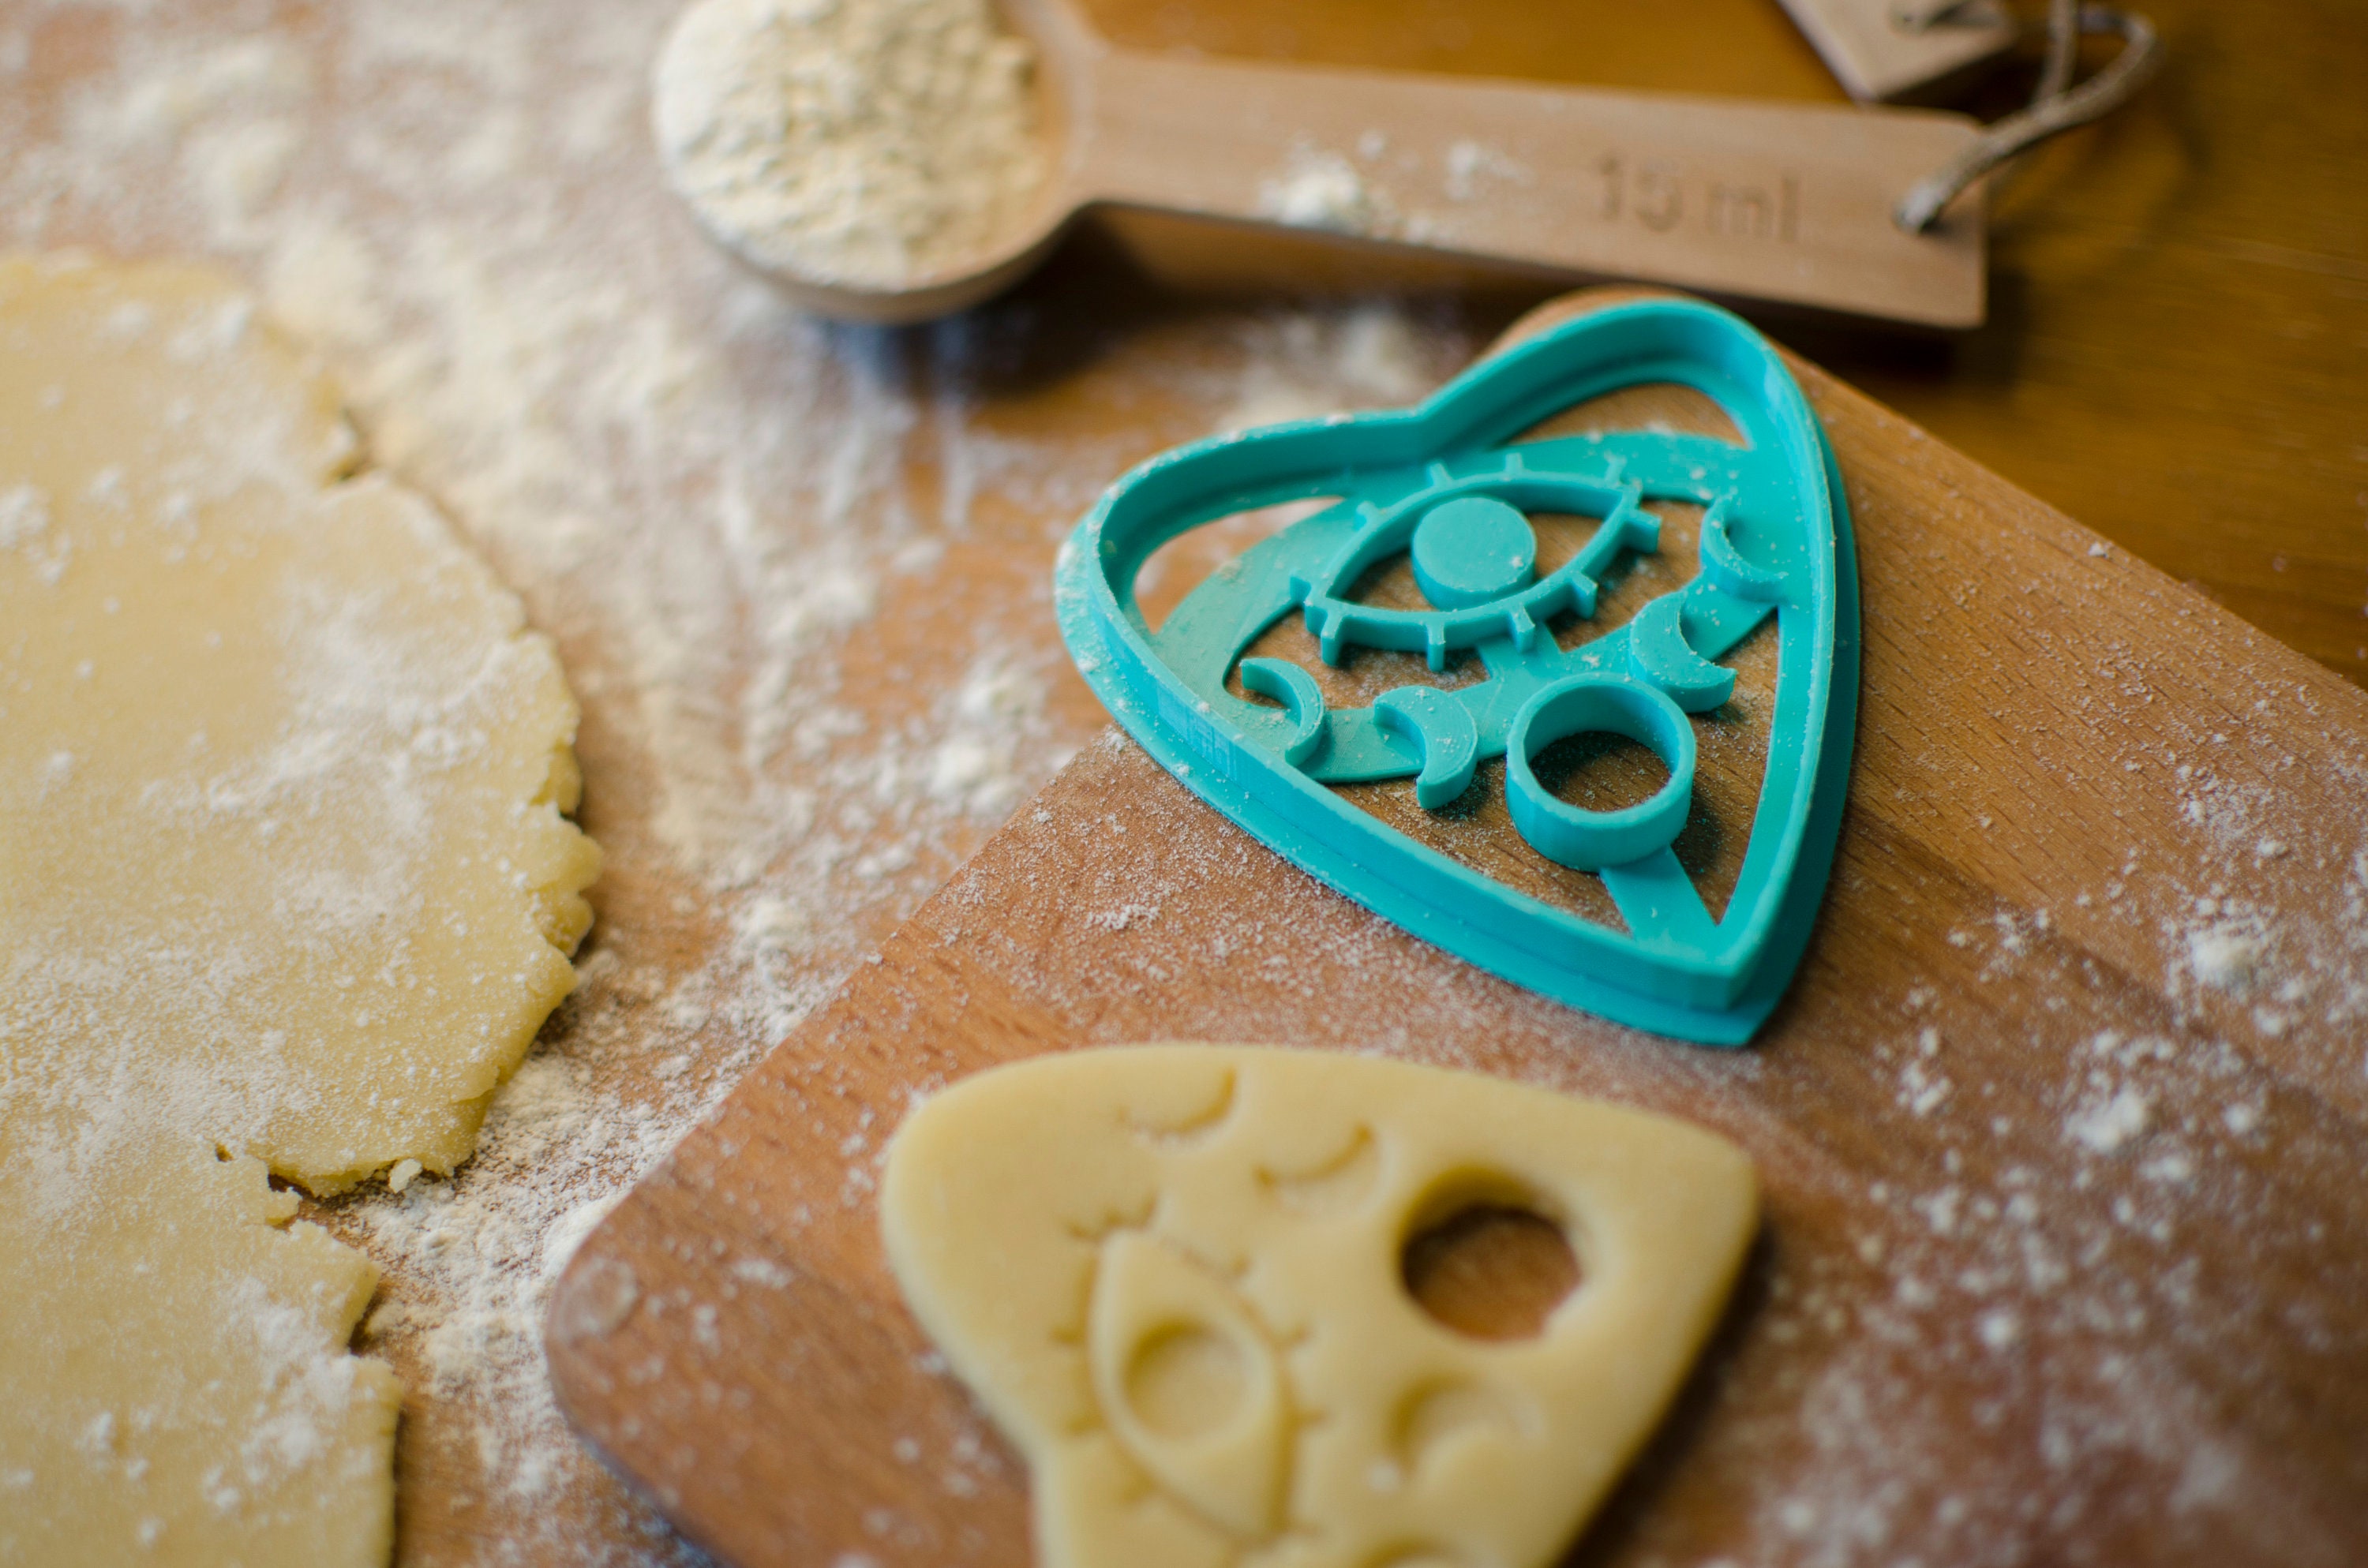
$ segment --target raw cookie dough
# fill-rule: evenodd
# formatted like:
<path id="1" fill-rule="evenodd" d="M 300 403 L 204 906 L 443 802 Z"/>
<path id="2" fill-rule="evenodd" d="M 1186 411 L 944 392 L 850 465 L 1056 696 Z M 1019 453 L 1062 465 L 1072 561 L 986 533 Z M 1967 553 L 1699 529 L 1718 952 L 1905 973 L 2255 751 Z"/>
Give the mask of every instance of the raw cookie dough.
<path id="1" fill-rule="evenodd" d="M 1044 1568 L 1375 1568 L 1440 1564 L 1524 1568 L 1554 1562 L 1651 1431 L 1717 1318 L 1756 1226 L 1757 1184 L 1748 1158 L 1723 1139 L 1679 1122 L 1476 1075 L 1342 1054 L 1180 1044 L 1041 1057 L 969 1078 L 914 1112 L 891 1146 L 881 1202 L 888 1256 L 914 1313 L 1032 1466 L 1036 1535 Z M 1403 1283 L 1401 1256 L 1409 1238 L 1474 1204 L 1523 1209 L 1558 1223 L 1579 1260 L 1581 1281 L 1531 1339 L 1468 1338 L 1428 1316 Z"/>
<path id="2" fill-rule="evenodd" d="M 302 1222 L 266 1172 L 329 1192 L 408 1158 L 444 1172 L 469 1154 L 490 1093 L 569 987 L 598 851 L 574 825 L 575 709 L 547 642 L 523 630 L 520 608 L 422 499 L 379 477 L 343 480 L 357 454 L 331 394 L 214 274 L 181 267 L 0 260 L 0 1562 L 381 1562 L 391 1545 L 394 1378 L 346 1346 L 377 1276 L 370 1262 Z"/>

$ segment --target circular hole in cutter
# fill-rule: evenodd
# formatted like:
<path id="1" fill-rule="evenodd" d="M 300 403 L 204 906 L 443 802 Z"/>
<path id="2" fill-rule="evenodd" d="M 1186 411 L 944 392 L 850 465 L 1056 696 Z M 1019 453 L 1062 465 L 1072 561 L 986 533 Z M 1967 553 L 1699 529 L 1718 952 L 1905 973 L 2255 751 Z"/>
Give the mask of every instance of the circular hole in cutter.
<path id="1" fill-rule="evenodd" d="M 1527 701 L 1514 720 L 1507 747 L 1507 801 L 1516 827 L 1537 852 L 1562 865 L 1590 871 L 1634 863 L 1668 847 L 1682 829 L 1691 808 L 1697 752 L 1691 722 L 1672 699 L 1659 690 L 1616 676 L 1585 673 L 1547 684 Z M 1648 799 L 1616 811 L 1592 811 L 1560 801 L 1538 778 L 1532 760 L 1545 746 L 1567 737 L 1600 733 L 1622 735 L 1650 747 L 1668 768 L 1668 780 Z"/>
<path id="2" fill-rule="evenodd" d="M 1670 775 L 1666 764 L 1649 745 L 1612 732 L 1594 731 L 1547 744 L 1531 758 L 1532 769 L 1542 785 L 1561 801 L 1578 809 L 1607 812 L 1644 803 L 1665 788 Z"/>

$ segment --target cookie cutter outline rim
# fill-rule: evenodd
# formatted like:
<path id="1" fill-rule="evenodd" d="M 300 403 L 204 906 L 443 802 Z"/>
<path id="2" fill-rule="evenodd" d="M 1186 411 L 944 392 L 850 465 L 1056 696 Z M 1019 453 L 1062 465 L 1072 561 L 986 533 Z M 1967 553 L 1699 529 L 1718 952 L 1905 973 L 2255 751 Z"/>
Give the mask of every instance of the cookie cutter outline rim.
<path id="1" fill-rule="evenodd" d="M 1860 639 L 1855 551 L 1839 469 L 1822 426 L 1771 347 L 1747 324 L 1720 308 L 1681 298 L 1615 304 L 1553 326 L 1480 361 L 1414 408 L 1307 421 L 1211 438 L 1142 463 L 1105 494 L 1064 545 L 1055 572 L 1055 608 L 1077 668 L 1121 724 L 1190 790 L 1319 881 L 1470 962 L 1567 1004 L 1640 1028 L 1713 1046 L 1744 1044 L 1779 1002 L 1803 953 L 1830 871 L 1854 739 Z M 1336 512 L 1383 483 L 1463 464 L 1471 474 L 1506 466 L 1525 449 L 1505 444 L 1560 410 L 1633 384 L 1675 381 L 1710 395 L 1745 436 L 1742 449 L 1727 449 L 1761 488 L 1775 484 L 1799 534 L 1788 582 L 1737 579 L 1725 506 L 1708 491 L 1679 496 L 1718 512 L 1733 588 L 1721 585 L 1706 549 L 1702 573 L 1679 591 L 1687 625 L 1779 619 L 1779 677 L 1766 771 L 1736 889 L 1714 922 L 1671 854 L 1603 874 L 1631 929 L 1625 933 L 1472 871 L 1340 799 L 1326 783 L 1416 773 L 1423 763 L 1406 745 L 1373 766 L 1382 724 L 1370 709 L 1324 713 L 1313 680 L 1264 670 L 1258 688 L 1282 700 L 1281 709 L 1248 703 L 1222 688 L 1232 657 L 1200 670 L 1199 687 L 1170 663 L 1170 655 L 1207 652 L 1171 641 L 1160 649 L 1134 599 L 1134 582 L 1144 562 L 1165 541 L 1229 515 L 1297 499 L 1340 497 Z M 1483 711 L 1480 756 L 1502 751 L 1512 712 Z M 1628 625 L 1599 636 L 1588 647 L 1605 659 L 1630 655 Z M 1538 680 L 1482 683 L 1447 695 L 1459 699 L 1501 683 L 1525 701 Z M 1167 640 L 1204 582 L 1156 635 Z M 1340 741 L 1352 737 L 1364 749 L 1343 760 Z M 1251 560 L 1264 545 L 1230 561 L 1216 575 Z M 1706 660 L 1739 641 L 1740 631 L 1704 653 Z"/>

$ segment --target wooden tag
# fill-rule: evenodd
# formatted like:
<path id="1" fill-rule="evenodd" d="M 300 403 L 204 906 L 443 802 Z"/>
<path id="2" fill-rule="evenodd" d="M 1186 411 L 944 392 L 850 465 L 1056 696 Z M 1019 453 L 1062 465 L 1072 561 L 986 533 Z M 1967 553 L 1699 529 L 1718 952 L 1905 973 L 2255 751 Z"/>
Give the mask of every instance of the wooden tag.
<path id="1" fill-rule="evenodd" d="M 1861 103 L 1898 98 L 2009 49 L 2018 34 L 2014 21 L 1995 0 L 1971 0 L 1956 6 L 1943 0 L 1782 0 L 1782 5 L 1846 90 Z"/>
<path id="2" fill-rule="evenodd" d="M 1984 216 L 1978 197 L 1959 203 L 1932 232 L 1912 236 L 1894 225 L 1893 206 L 1912 184 L 1963 149 L 1979 129 L 1969 118 L 1933 111 L 1860 108 L 1174 58 L 1112 50 L 1091 62 L 1092 106 L 1078 136 L 1070 187 L 1084 199 L 1337 233 L 1463 257 L 1510 261 L 1561 274 L 1656 280 L 1722 296 L 1948 328 L 1977 326 L 1984 315 Z"/>

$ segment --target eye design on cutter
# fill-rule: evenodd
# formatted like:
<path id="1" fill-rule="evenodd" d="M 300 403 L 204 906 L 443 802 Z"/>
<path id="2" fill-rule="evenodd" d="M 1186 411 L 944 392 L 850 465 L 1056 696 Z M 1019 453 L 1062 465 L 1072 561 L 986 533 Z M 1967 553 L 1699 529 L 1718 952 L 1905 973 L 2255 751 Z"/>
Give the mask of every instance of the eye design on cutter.
<path id="1" fill-rule="evenodd" d="M 1449 654 L 1502 636 L 1523 653 L 1533 647 L 1540 629 L 1564 611 L 1592 617 L 1602 578 L 1622 550 L 1657 550 L 1659 521 L 1642 508 L 1638 483 L 1532 469 L 1520 450 L 1507 450 L 1494 470 L 1458 477 L 1443 462 L 1431 464 L 1426 487 L 1385 507 L 1360 504 L 1355 533 L 1317 573 L 1291 579 L 1324 662 L 1338 666 L 1350 645 L 1423 653 L 1432 671 L 1444 671 Z M 1542 579 L 1536 575 L 1536 541 L 1527 513 L 1550 511 L 1600 518 L 1601 524 L 1582 550 Z M 1417 584 L 1432 608 L 1423 610 L 1366 605 L 1348 597 L 1354 585 L 1373 566 L 1401 552 L 1409 554 Z"/>

